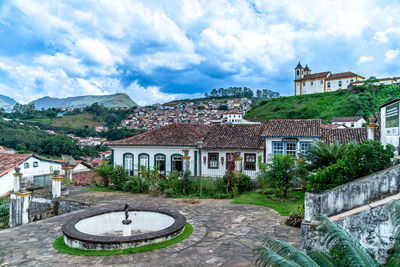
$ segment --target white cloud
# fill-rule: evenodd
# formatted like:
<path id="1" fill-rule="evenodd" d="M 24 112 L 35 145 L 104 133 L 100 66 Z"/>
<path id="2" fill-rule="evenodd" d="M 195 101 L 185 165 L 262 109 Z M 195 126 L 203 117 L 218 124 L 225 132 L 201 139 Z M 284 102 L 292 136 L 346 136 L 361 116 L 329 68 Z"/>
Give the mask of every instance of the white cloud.
<path id="1" fill-rule="evenodd" d="M 361 56 L 358 61 L 357 63 L 364 63 L 374 60 L 374 57 L 372 56 Z"/>
<path id="2" fill-rule="evenodd" d="M 60 68 L 74 75 L 77 75 L 86 76 L 88 69 L 89 68 L 82 64 L 80 59 L 66 55 L 62 53 L 56 53 L 54 56 L 50 55 L 41 55 L 34 58 L 34 63 L 41 65 L 50 69 Z"/>
<path id="3" fill-rule="evenodd" d="M 29 0 L 16 0 L 6 5 L 15 7 L 0 9 L 0 22 L 6 26 L 16 14 L 11 10 L 19 9 L 17 26 L 21 26 L 43 45 L 45 51 L 23 51 L 9 62 L 0 62 L 13 69 L 6 72 L 8 81 L 2 80 L 4 86 L 18 89 L 18 97 L 27 101 L 29 97 L 35 98 L 35 94 L 46 95 L 60 94 L 66 96 L 74 94 L 116 92 L 134 88 L 142 94 L 131 95 L 143 103 L 168 101 L 174 98 L 188 96 L 184 94 L 171 94 L 162 92 L 177 85 L 199 86 L 197 77 L 190 77 L 189 73 L 196 73 L 208 80 L 205 86 L 240 82 L 248 82 L 260 87 L 265 85 L 269 80 L 279 76 L 274 85 L 281 83 L 282 77 L 293 71 L 286 66 L 298 60 L 306 60 L 311 65 L 323 65 L 339 56 L 344 59 L 342 65 L 361 69 L 369 66 L 361 63 L 382 60 L 369 55 L 382 54 L 382 49 L 387 50 L 384 61 L 389 62 L 398 56 L 398 50 L 393 47 L 393 39 L 400 37 L 400 5 L 395 2 L 383 3 L 377 0 L 339 0 L 335 1 L 327 0 L 257 0 L 251 1 L 243 0 L 227 1 L 199 0 L 154 1 L 104 0 L 91 2 L 77 1 L 68 2 Z M 120 81 L 133 78 L 155 86 L 141 87 L 138 82 L 123 87 Z M 341 44 L 340 52 L 323 47 L 330 44 Z M 340 68 L 343 66 L 326 66 L 322 69 Z M 356 66 L 354 58 L 359 56 Z M 41 93 L 33 92 L 35 88 Z M 23 68 L 27 73 L 22 73 Z"/>
<path id="4" fill-rule="evenodd" d="M 388 62 L 389 62 L 395 59 L 399 56 L 400 50 L 400 49 L 389 49 L 389 50 L 385 52 L 385 61 Z"/>
<path id="5" fill-rule="evenodd" d="M 157 103 L 163 103 L 171 101 L 178 99 L 191 98 L 201 97 L 203 95 L 199 93 L 195 94 L 173 94 L 163 93 L 158 86 L 154 86 L 142 87 L 137 81 L 133 81 L 128 87 L 126 92 L 131 96 L 134 101 L 140 105 L 147 105 Z"/>

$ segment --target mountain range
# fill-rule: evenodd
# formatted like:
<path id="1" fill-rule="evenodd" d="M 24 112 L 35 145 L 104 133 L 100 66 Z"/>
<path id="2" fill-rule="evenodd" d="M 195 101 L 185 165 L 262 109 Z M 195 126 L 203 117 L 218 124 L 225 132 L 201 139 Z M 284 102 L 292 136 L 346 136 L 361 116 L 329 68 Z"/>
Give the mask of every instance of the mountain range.
<path id="1" fill-rule="evenodd" d="M 81 96 L 62 98 L 54 98 L 46 96 L 33 101 L 28 104 L 34 104 L 36 109 L 43 109 L 69 107 L 75 108 L 79 108 L 89 106 L 96 102 L 103 105 L 108 108 L 121 107 L 129 107 L 138 106 L 127 94 L 121 93 L 106 95 L 91 95 Z M 11 111 L 13 107 L 17 102 L 13 99 L 4 95 L 0 95 L 0 108 L 3 108 L 7 111 Z"/>
<path id="2" fill-rule="evenodd" d="M 9 112 L 10 110 L 11 112 L 12 108 L 18 103 L 15 100 L 7 96 L 1 95 L 0 96 L 0 108 L 2 108 Z"/>

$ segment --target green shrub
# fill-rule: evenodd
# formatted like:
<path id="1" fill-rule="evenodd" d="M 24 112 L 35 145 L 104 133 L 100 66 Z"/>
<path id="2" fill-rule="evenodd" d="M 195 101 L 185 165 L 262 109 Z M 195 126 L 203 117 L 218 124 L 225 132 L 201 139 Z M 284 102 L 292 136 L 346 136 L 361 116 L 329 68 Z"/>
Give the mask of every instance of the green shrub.
<path id="1" fill-rule="evenodd" d="M 110 182 L 110 178 L 112 174 L 113 169 L 114 169 L 113 165 L 109 164 L 103 164 L 96 169 L 96 173 L 101 177 L 101 181 L 102 181 L 104 187 L 108 187 L 108 186 Z"/>
<path id="2" fill-rule="evenodd" d="M 111 173 L 111 179 L 112 187 L 117 190 L 122 190 L 124 186 L 124 184 L 128 181 L 128 177 L 129 177 L 128 173 L 124 168 L 123 166 L 116 166 Z"/>
<path id="3" fill-rule="evenodd" d="M 390 145 L 384 146 L 379 142 L 372 140 L 366 140 L 361 145 L 357 145 L 350 151 L 346 157 L 336 162 L 336 164 L 332 164 L 318 169 L 315 174 L 311 174 L 309 178 L 310 183 L 307 187 L 308 192 L 313 190 L 322 191 L 330 189 L 344 184 L 354 180 L 389 167 L 393 165 L 392 160 L 394 156 L 394 147 Z"/>
<path id="4" fill-rule="evenodd" d="M 264 171 L 264 174 L 261 174 L 266 177 L 264 179 L 268 180 L 272 188 L 276 189 L 276 193 L 279 197 L 283 198 L 287 197 L 288 192 L 292 186 L 295 176 L 295 163 L 294 158 L 287 154 L 285 155 L 276 155 L 272 158 L 272 162 L 268 166 L 268 170 Z"/>
<path id="5" fill-rule="evenodd" d="M 247 175 L 243 173 L 239 172 L 233 172 L 232 175 L 231 180 L 232 186 L 233 188 L 237 188 L 238 192 L 241 193 L 248 191 L 251 189 L 251 178 Z M 223 176 L 223 180 L 226 185 L 227 183 L 227 174 Z"/>
<path id="6" fill-rule="evenodd" d="M 134 193 L 146 193 L 149 191 L 150 183 L 146 180 L 143 179 L 139 177 L 130 177 L 128 181 L 124 184 L 123 189 L 123 191 Z"/>

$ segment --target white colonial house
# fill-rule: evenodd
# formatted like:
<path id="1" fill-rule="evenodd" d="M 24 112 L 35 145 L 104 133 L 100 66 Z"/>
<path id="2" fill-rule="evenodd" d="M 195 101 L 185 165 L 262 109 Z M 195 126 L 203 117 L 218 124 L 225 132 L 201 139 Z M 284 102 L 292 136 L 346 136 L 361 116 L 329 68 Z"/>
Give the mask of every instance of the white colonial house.
<path id="1" fill-rule="evenodd" d="M 332 129 L 323 127 L 321 120 L 305 120 L 271 120 L 266 124 L 217 124 L 211 125 L 188 123 L 175 123 L 125 139 L 109 142 L 108 144 L 113 150 L 112 156 L 113 164 L 123 166 L 132 175 L 138 175 L 142 165 L 149 168 L 157 166 L 161 173 L 167 175 L 173 171 L 184 171 L 184 160 L 190 161 L 189 169 L 194 176 L 211 177 L 222 177 L 230 165 L 239 160 L 242 171 L 254 179 L 260 171 L 258 157 L 263 162 L 269 161 L 275 154 L 289 154 L 296 157 L 305 152 L 308 146 L 315 140 L 323 140 L 330 143 L 337 139 L 340 143 L 355 141 L 360 143 L 367 138 L 367 132 L 365 128 Z"/>
<path id="2" fill-rule="evenodd" d="M 38 187 L 51 183 L 50 174 L 52 170 L 60 170 L 60 173 L 63 173 L 62 167 L 62 163 L 59 161 L 50 160 L 46 159 L 30 154 L 9 154 L 5 153 L 0 155 L 0 196 L 1 196 L 11 191 L 13 187 L 15 168 L 20 166 L 20 172 L 23 178 L 26 178 L 28 182 L 32 182 Z"/>
<path id="3" fill-rule="evenodd" d="M 361 116 L 356 116 L 354 117 L 336 117 L 332 119 L 331 123 L 333 124 L 346 126 L 348 128 L 361 128 L 366 124 L 366 120 Z"/>
<path id="4" fill-rule="evenodd" d="M 300 61 L 295 69 L 295 78 L 294 83 L 295 95 L 301 95 L 308 94 L 329 92 L 343 89 L 347 89 L 350 85 L 356 82 L 365 80 L 364 77 L 349 71 L 347 72 L 336 73 L 332 73 L 329 71 L 316 73 L 312 73 L 308 66 L 306 66 L 304 69 L 300 63 Z"/>
<path id="5" fill-rule="evenodd" d="M 132 175 L 138 175 L 142 165 L 147 168 L 157 167 L 161 174 L 168 174 L 173 171 L 183 171 L 183 157 L 186 150 L 190 161 L 190 170 L 193 175 L 197 176 L 199 171 L 197 165 L 199 161 L 199 152 L 198 145 L 201 140 L 203 140 L 211 128 L 211 125 L 190 123 L 173 123 L 157 129 L 124 139 L 110 142 L 108 144 L 112 149 L 112 161 L 114 166 L 121 165 Z"/>
<path id="6" fill-rule="evenodd" d="M 222 116 L 222 120 L 223 122 L 232 123 L 240 123 L 243 119 L 243 112 L 237 111 L 231 111 L 224 113 Z"/>
<path id="7" fill-rule="evenodd" d="M 399 109 L 400 99 L 398 98 L 386 103 L 380 107 L 380 123 L 379 128 L 380 126 L 381 143 L 385 145 L 390 144 L 394 146 L 399 150 L 400 140 L 400 131 L 399 118 L 400 120 Z"/>

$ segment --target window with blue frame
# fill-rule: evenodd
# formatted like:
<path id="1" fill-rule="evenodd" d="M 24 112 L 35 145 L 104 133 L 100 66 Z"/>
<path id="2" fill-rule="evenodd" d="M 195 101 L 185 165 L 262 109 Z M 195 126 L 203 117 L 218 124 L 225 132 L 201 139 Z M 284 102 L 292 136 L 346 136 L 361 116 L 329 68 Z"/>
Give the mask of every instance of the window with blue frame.
<path id="1" fill-rule="evenodd" d="M 306 154 L 306 151 L 311 142 L 300 142 L 298 147 L 298 142 L 291 142 L 285 141 L 287 142 L 273 142 L 272 145 L 272 149 L 273 155 L 282 154 L 288 154 L 294 157 L 297 157 L 298 148 L 302 154 Z"/>
<path id="2" fill-rule="evenodd" d="M 300 152 L 305 155 L 307 154 L 307 150 L 311 143 L 312 142 L 300 142 Z"/>
<path id="3" fill-rule="evenodd" d="M 274 142 L 273 145 L 273 154 L 275 155 L 279 154 L 283 154 L 284 152 L 284 142 Z"/>

